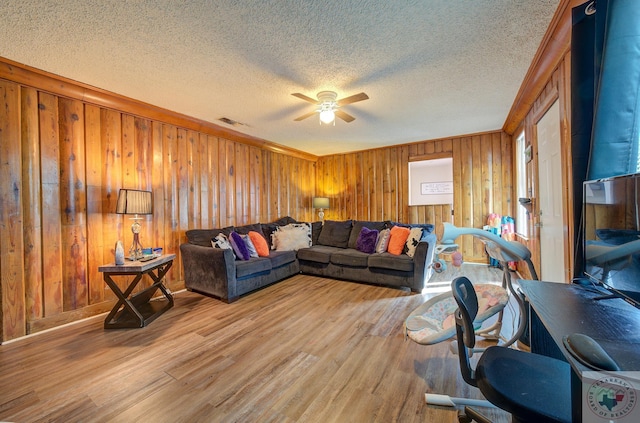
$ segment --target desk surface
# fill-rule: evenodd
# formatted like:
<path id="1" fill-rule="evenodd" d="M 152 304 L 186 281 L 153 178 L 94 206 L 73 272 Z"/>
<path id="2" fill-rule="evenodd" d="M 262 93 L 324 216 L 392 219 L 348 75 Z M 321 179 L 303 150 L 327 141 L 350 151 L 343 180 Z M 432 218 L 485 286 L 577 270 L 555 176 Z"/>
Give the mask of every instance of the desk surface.
<path id="1" fill-rule="evenodd" d="M 589 287 L 549 282 L 520 280 L 519 284 L 533 309 L 569 363 L 579 372 L 587 369 L 572 358 L 563 346 L 563 337 L 575 333 L 583 333 L 595 339 L 619 365 L 624 370 L 640 370 L 640 310 L 620 298 L 596 300 L 604 294 Z"/>

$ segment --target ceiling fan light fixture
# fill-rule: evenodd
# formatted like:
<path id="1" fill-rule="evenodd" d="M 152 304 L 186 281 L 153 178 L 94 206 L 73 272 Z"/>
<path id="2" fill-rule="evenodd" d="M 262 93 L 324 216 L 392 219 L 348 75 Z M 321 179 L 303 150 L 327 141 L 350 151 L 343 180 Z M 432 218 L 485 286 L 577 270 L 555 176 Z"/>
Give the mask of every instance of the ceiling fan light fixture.
<path id="1" fill-rule="evenodd" d="M 333 109 L 323 109 L 322 111 L 321 109 L 319 116 L 321 123 L 329 124 L 333 122 L 335 126 L 335 114 Z"/>

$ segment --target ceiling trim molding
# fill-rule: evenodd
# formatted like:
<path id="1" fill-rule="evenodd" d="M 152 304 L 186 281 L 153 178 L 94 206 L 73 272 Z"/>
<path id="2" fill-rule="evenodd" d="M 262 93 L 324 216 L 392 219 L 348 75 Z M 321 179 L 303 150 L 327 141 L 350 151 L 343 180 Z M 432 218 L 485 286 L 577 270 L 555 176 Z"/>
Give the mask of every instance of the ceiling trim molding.
<path id="1" fill-rule="evenodd" d="M 571 9 L 586 2 L 586 0 L 561 0 L 555 13 L 518 92 L 503 126 L 503 130 L 510 135 L 520 126 L 547 82 L 560 62 L 570 49 L 571 41 Z"/>
<path id="2" fill-rule="evenodd" d="M 225 128 L 203 120 L 192 117 L 133 99 L 41 70 L 0 57 L 0 78 L 56 95 L 81 101 L 87 103 L 168 124 L 261 148 L 270 151 L 311 161 L 317 162 L 318 156 Z"/>

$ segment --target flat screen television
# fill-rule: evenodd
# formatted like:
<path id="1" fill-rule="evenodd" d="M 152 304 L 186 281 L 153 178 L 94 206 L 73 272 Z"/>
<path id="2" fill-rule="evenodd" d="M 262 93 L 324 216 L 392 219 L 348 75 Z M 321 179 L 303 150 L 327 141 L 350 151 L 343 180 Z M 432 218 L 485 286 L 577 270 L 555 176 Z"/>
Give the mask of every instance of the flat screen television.
<path id="1" fill-rule="evenodd" d="M 634 174 L 584 182 L 583 203 L 584 275 L 593 282 L 605 288 L 614 297 L 619 297 L 640 308 L 640 174 Z"/>

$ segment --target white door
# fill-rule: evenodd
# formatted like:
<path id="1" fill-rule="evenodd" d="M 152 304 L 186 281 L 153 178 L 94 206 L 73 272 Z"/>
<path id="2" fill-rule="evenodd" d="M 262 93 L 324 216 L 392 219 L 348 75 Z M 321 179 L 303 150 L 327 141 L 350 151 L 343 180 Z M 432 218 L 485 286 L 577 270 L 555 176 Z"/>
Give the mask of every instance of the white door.
<path id="1" fill-rule="evenodd" d="M 563 214 L 563 201 L 562 194 L 563 190 L 561 152 L 560 118 L 558 101 L 556 101 L 539 121 L 536 126 L 539 167 L 539 191 L 541 268 L 540 273 L 540 280 L 554 282 L 566 282 L 566 268 L 564 260 L 565 243 Z"/>

